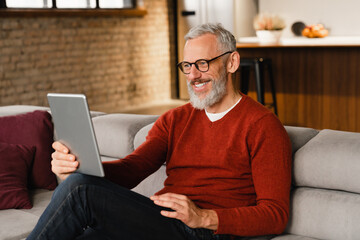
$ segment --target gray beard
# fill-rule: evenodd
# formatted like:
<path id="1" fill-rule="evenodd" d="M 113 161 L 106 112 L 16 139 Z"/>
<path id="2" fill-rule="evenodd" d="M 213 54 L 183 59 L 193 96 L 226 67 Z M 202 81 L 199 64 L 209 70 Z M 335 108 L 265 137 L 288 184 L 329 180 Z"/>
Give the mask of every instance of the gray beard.
<path id="1" fill-rule="evenodd" d="M 190 101 L 192 105 L 195 109 L 203 110 L 207 108 L 212 106 L 217 103 L 225 96 L 227 92 L 226 85 L 227 81 L 226 77 L 226 73 L 227 72 L 223 71 L 218 80 L 212 79 L 211 78 L 212 87 L 211 91 L 203 99 L 199 99 L 192 87 L 191 83 L 187 82 L 188 91 L 190 96 Z"/>

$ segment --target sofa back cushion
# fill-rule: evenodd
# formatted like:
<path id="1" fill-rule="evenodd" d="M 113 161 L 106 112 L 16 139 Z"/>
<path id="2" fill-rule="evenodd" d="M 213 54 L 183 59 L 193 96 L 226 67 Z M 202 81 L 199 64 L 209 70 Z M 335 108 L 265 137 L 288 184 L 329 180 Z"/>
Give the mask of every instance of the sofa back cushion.
<path id="1" fill-rule="evenodd" d="M 151 115 L 120 114 L 106 114 L 108 115 L 99 116 L 93 118 L 94 129 L 99 147 L 100 154 L 104 156 L 117 159 L 122 158 L 131 153 L 134 149 L 134 140 L 135 136 L 140 129 L 156 120 L 159 116 Z"/>
<path id="2" fill-rule="evenodd" d="M 330 130 L 322 130 L 295 153 L 293 167 L 293 177 L 296 188 L 292 192 L 291 200 L 290 219 L 287 229 L 288 233 L 322 239 L 341 239 L 343 240 L 358 239 L 360 235 L 360 230 L 359 226 L 360 218 L 360 150 L 360 133 L 347 132 Z"/>
<path id="3" fill-rule="evenodd" d="M 313 138 L 303 147 L 296 152 L 293 165 L 294 171 L 294 181 L 296 186 L 303 186 L 339 190 L 360 193 L 360 133 L 356 133 L 330 130 L 322 130 L 317 136 Z"/>
<path id="4" fill-rule="evenodd" d="M 0 116 L 3 116 L 16 115 L 31 112 L 38 110 L 43 111 L 47 111 L 51 110 L 47 107 L 36 106 L 26 105 L 12 105 L 8 106 L 1 106 L 0 109 Z"/>

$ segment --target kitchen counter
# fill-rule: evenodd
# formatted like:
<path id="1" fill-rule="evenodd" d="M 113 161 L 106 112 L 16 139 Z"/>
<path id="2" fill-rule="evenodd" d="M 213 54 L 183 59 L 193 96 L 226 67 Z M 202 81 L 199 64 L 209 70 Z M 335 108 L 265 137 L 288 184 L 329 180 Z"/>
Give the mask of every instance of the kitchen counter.
<path id="1" fill-rule="evenodd" d="M 242 58 L 250 58 L 259 57 L 272 59 L 277 96 L 278 108 L 278 115 L 283 124 L 316 128 L 320 129 L 325 128 L 360 132 L 360 37 L 328 37 L 320 39 L 309 39 L 304 37 L 282 38 L 278 44 L 260 44 L 256 37 L 250 38 L 242 38 L 237 44 L 237 49 Z M 268 80 L 265 79 L 266 90 L 265 101 L 271 103 L 271 98 Z M 249 95 L 256 100 L 255 86 L 254 81 L 250 81 Z M 236 75 L 236 85 L 240 86 L 240 69 Z"/>
<path id="2" fill-rule="evenodd" d="M 289 37 L 281 38 L 278 43 L 259 43 L 258 38 L 256 37 L 243 37 L 238 39 L 237 48 L 245 48 L 260 47 L 258 48 L 266 47 L 264 48 L 273 47 L 342 47 L 340 46 L 349 47 L 353 47 L 360 46 L 360 36 L 328 36 L 324 38 L 317 38 L 295 37 Z"/>

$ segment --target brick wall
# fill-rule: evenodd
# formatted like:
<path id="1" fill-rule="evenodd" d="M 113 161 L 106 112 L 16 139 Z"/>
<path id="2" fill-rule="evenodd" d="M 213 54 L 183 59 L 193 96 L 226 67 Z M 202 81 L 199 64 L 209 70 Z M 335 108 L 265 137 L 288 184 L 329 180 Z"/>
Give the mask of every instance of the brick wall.
<path id="1" fill-rule="evenodd" d="M 175 49 L 170 43 L 171 35 L 168 30 L 173 28 L 173 23 L 169 17 L 174 13 L 168 8 L 168 0 L 145 0 L 144 4 L 148 14 L 144 17 L 125 18 L 119 17 L 68 17 L 0 18 L 0 106 L 18 104 L 47 106 L 46 93 L 51 92 L 86 93 L 91 110 L 114 112 L 129 107 L 162 100 L 170 99 L 170 92 L 171 80 L 174 76 L 171 67 L 173 54 L 171 49 Z"/>

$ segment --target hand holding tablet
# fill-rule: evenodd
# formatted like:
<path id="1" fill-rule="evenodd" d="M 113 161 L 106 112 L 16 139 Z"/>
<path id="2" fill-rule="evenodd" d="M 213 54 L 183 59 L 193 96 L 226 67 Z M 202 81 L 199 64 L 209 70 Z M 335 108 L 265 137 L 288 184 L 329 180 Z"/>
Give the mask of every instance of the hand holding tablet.
<path id="1" fill-rule="evenodd" d="M 55 142 L 53 146 L 56 151 L 53 155 L 54 162 L 53 164 L 53 168 L 60 169 L 66 179 L 66 172 L 72 173 L 74 168 L 78 167 L 76 172 L 95 176 L 104 177 L 104 172 L 92 123 L 85 95 L 79 94 L 64 94 L 48 93 L 48 99 L 54 123 L 56 135 L 59 143 Z M 70 158 L 75 157 L 77 161 L 74 159 L 68 159 L 71 163 L 59 162 L 55 161 L 58 159 Z M 70 151 L 71 155 L 67 154 L 69 149 Z M 62 149 L 66 152 L 61 153 Z"/>

